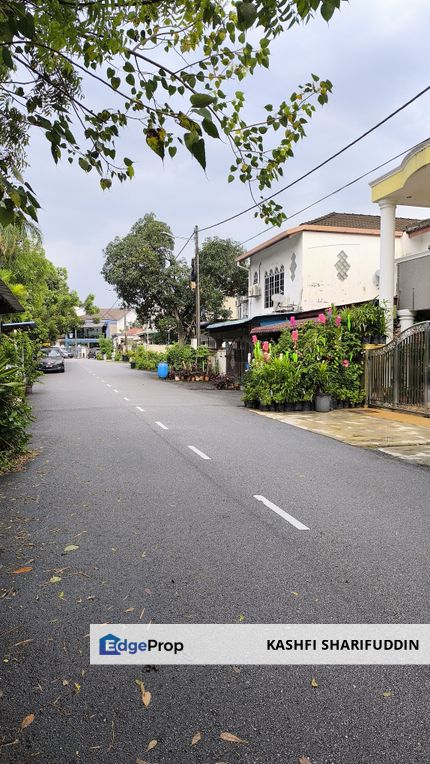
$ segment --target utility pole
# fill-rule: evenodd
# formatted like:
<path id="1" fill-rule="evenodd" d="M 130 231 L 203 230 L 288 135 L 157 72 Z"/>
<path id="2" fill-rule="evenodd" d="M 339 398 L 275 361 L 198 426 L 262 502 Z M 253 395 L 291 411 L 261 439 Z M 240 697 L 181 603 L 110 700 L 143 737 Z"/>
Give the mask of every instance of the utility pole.
<path id="1" fill-rule="evenodd" d="M 199 251 L 198 226 L 196 225 L 194 229 L 195 249 L 195 263 L 196 285 L 196 339 L 197 347 L 201 346 L 200 345 L 200 285 L 199 260 Z"/>

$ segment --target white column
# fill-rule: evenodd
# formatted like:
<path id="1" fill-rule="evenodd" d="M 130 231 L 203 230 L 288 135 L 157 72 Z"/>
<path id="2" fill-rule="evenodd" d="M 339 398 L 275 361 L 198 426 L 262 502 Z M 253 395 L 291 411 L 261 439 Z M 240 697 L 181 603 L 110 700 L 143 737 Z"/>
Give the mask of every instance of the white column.
<path id="1" fill-rule="evenodd" d="M 399 319 L 400 323 L 400 331 L 402 332 L 409 328 L 414 324 L 415 320 L 415 312 L 408 309 L 402 309 L 397 311 L 397 315 Z"/>
<path id="2" fill-rule="evenodd" d="M 379 202 L 381 216 L 380 239 L 380 275 L 379 296 L 380 304 L 385 305 L 387 329 L 387 341 L 389 342 L 393 337 L 393 313 L 395 278 L 395 224 L 396 204 L 386 199 L 384 199 Z"/>

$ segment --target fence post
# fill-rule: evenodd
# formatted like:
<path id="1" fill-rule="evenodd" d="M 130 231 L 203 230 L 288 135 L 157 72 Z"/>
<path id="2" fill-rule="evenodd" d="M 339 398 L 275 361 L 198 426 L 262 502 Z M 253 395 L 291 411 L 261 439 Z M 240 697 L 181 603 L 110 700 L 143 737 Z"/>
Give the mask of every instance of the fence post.
<path id="1" fill-rule="evenodd" d="M 430 371 L 429 367 L 430 361 L 430 324 L 428 324 L 425 329 L 425 338 L 424 361 L 424 416 L 430 416 L 429 405 L 430 401 L 429 400 Z"/>
<path id="2" fill-rule="evenodd" d="M 396 408 L 398 407 L 399 399 L 399 376 L 398 341 L 396 337 L 393 353 L 393 407 Z"/>

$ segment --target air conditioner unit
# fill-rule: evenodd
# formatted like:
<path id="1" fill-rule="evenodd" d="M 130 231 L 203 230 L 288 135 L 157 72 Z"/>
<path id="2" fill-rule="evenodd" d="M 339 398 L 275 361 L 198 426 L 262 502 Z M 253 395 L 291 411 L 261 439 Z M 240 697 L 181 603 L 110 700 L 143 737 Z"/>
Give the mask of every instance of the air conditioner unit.
<path id="1" fill-rule="evenodd" d="M 261 295 L 261 289 L 260 285 L 256 284 L 252 286 L 249 293 L 249 297 L 260 297 Z"/>

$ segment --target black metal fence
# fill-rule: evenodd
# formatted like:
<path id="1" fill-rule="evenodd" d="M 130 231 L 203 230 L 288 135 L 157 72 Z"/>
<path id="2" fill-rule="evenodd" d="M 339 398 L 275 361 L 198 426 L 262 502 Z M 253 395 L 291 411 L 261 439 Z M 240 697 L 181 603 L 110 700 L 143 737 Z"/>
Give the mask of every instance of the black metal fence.
<path id="1" fill-rule="evenodd" d="M 418 413 L 425 416 L 430 416 L 430 320 L 412 326 L 384 347 L 368 351 L 367 356 L 366 380 L 368 405 L 376 407 L 384 407 Z"/>

